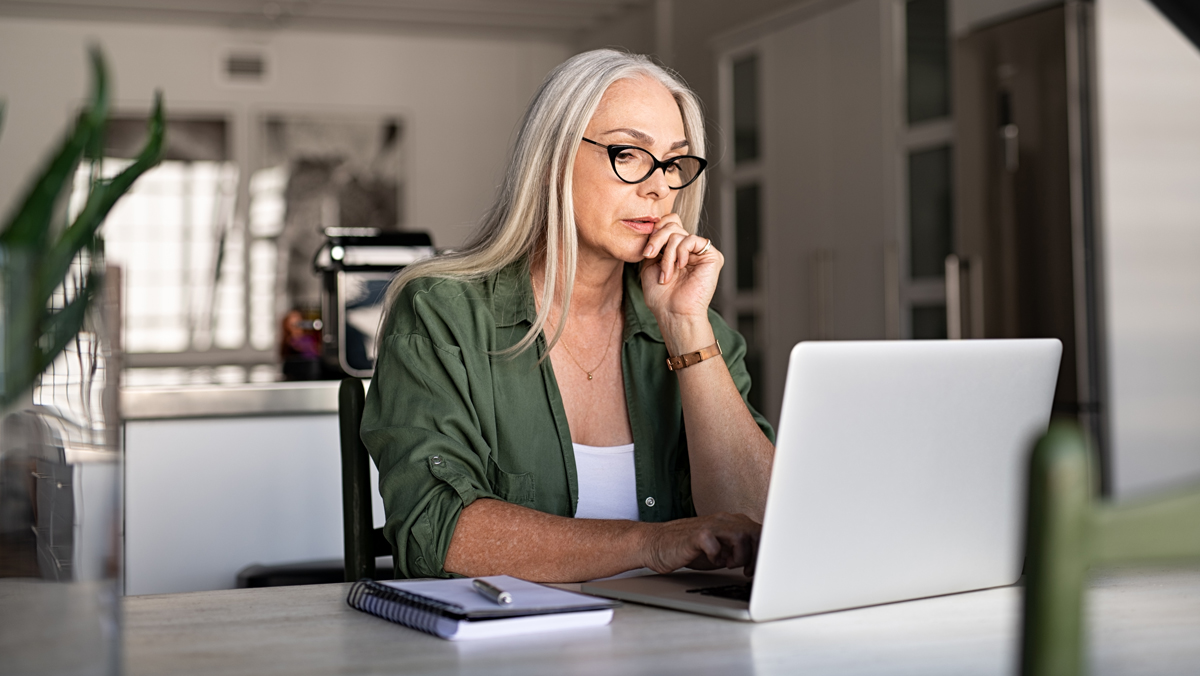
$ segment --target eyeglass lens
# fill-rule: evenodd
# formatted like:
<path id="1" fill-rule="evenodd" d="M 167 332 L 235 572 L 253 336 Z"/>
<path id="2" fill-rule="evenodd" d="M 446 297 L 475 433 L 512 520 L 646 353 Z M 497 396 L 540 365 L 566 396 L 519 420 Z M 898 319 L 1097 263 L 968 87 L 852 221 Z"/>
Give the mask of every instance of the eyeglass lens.
<path id="1" fill-rule="evenodd" d="M 636 183 L 646 179 L 655 168 L 655 160 L 649 153 L 638 148 L 623 148 L 612 157 L 612 163 L 615 171 L 622 180 L 631 183 Z M 667 160 L 668 166 L 663 170 L 669 187 L 678 188 L 691 182 L 701 170 L 701 164 L 695 157 L 680 157 L 673 160 Z"/>

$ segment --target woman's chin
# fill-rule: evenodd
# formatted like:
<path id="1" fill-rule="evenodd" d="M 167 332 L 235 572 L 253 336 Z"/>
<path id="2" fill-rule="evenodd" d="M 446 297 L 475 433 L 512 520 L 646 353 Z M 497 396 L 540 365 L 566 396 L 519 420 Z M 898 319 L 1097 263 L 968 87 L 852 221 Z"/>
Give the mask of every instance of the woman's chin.
<path id="1" fill-rule="evenodd" d="M 638 263 L 645 259 L 643 254 L 648 238 L 642 236 L 635 241 L 625 241 L 618 243 L 611 243 L 607 246 L 603 246 L 593 249 L 585 245 L 580 247 L 580 256 L 589 258 L 602 259 L 614 259 L 626 263 Z"/>
<path id="2" fill-rule="evenodd" d="M 615 257 L 625 263 L 639 263 L 646 259 L 643 253 L 646 242 L 642 242 L 640 247 L 620 251 Z"/>

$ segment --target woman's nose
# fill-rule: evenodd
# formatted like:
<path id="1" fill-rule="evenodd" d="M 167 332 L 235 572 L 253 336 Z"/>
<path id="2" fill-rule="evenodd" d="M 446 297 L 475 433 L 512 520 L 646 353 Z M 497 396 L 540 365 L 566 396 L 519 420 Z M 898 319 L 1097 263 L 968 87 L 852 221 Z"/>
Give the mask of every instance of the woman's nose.
<path id="1" fill-rule="evenodd" d="M 640 191 L 643 195 L 657 199 L 662 199 L 670 194 L 670 189 L 665 174 L 665 169 L 658 167 L 649 177 L 639 184 Z"/>

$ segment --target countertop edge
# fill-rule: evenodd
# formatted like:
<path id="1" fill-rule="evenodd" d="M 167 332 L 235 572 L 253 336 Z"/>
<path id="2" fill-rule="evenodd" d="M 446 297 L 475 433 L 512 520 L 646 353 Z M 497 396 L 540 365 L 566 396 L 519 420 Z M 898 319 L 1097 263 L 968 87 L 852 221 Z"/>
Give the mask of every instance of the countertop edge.
<path id="1" fill-rule="evenodd" d="M 126 421 L 295 415 L 318 414 L 336 414 L 338 410 L 338 394 L 340 380 L 320 381 L 209 385 L 122 388 L 121 397 L 122 418 Z M 369 387 L 369 381 L 363 383 Z"/>

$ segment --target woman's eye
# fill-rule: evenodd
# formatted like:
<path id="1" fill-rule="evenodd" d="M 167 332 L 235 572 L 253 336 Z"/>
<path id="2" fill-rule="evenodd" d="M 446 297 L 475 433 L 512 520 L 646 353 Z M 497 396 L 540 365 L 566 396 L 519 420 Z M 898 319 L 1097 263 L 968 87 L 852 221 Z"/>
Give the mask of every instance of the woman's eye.
<path id="1" fill-rule="evenodd" d="M 627 163 L 636 161 L 636 153 L 628 150 L 619 152 L 616 156 L 616 161 L 623 163 Z"/>
<path id="2" fill-rule="evenodd" d="M 679 168 L 678 163 L 673 162 L 668 164 L 664 171 L 670 174 L 679 173 Z"/>

